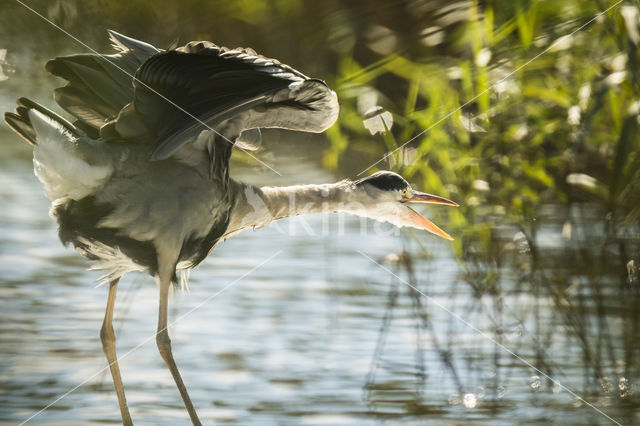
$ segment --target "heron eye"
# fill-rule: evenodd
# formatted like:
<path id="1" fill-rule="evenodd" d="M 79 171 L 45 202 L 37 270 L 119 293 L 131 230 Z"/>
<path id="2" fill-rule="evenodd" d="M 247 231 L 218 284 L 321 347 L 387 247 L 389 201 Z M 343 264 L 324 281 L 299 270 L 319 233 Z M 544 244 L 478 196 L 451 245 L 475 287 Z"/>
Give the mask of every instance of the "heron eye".
<path id="1" fill-rule="evenodd" d="M 401 195 L 406 198 L 408 198 L 409 194 L 408 188 L 407 190 L 406 188 L 401 191 Z"/>

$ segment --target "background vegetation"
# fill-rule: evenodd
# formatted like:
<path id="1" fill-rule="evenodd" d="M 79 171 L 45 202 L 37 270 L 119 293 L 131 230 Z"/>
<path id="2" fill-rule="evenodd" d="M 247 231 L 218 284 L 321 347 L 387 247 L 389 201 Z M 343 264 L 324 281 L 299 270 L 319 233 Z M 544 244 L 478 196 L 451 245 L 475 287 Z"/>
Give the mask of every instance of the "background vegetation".
<path id="1" fill-rule="evenodd" d="M 640 41 L 637 1 L 623 1 L 595 20 L 596 16 L 617 2 L 489 1 L 457 1 L 357 2 L 330 0 L 320 3 L 292 0 L 218 2 L 133 0 L 128 2 L 55 0 L 29 3 L 72 34 L 98 50 L 108 50 L 103 28 L 113 28 L 163 47 L 175 40 L 210 39 L 224 45 L 251 46 L 268 56 L 277 57 L 308 74 L 324 78 L 337 91 L 343 105 L 338 125 L 328 132 L 331 145 L 324 155 L 324 165 L 351 174 L 357 167 L 365 168 L 392 150 L 394 154 L 371 169 L 392 167 L 428 190 L 454 197 L 468 208 L 454 213 L 453 225 L 469 233 L 469 215 L 491 209 L 494 213 L 531 218 L 540 202 L 595 202 L 612 215 L 617 225 L 628 224 L 640 216 L 638 193 L 637 94 L 640 89 L 637 48 Z M 5 84 L 7 92 L 18 92 L 20 78 L 41 79 L 45 72 L 40 68 L 15 66 L 26 57 L 60 55 L 59 37 L 26 37 L 21 44 L 9 48 L 4 70 L 15 75 Z M 0 27 L 0 35 L 9 39 L 23 28 L 42 28 L 39 16 L 15 12 L 25 9 L 17 2 L 3 4 L 5 16 L 15 16 Z M 362 121 L 380 122 L 382 110 L 392 113 L 388 132 L 371 133 Z M 83 25 L 87 22 L 101 21 L 103 25 Z M 69 52 L 81 46 L 67 44 Z"/>
<path id="2" fill-rule="evenodd" d="M 470 294 L 471 306 L 464 319 L 489 323 L 484 330 L 498 342 L 507 344 L 509 324 L 532 324 L 534 366 L 549 375 L 577 365 L 562 364 L 550 347 L 577 347 L 584 379 L 583 394 L 605 396 L 607 403 L 626 403 L 632 420 L 638 400 L 633 387 L 640 376 L 640 285 L 637 268 L 640 257 L 640 151 L 638 128 L 640 109 L 640 2 L 523 0 L 465 1 L 320 1 L 287 0 L 215 2 L 130 0 L 126 2 L 29 1 L 30 5 L 97 50 L 108 50 L 104 29 L 110 28 L 164 47 L 174 40 L 208 39 L 227 46 L 251 46 L 264 55 L 277 58 L 312 76 L 325 79 L 342 100 L 339 122 L 329 130 L 321 164 L 343 176 L 392 168 L 410 180 L 416 188 L 457 200 L 463 207 L 447 212 L 444 228 L 457 238 L 453 246 L 460 263 L 460 282 Z M 23 13 L 21 4 L 4 1 L 0 13 L 14 18 L 0 26 L 0 40 L 34 27 L 43 37 L 26 37 L 8 49 L 2 68 L 11 78 L 4 83 L 6 98 L 28 95 L 19 81 L 49 79 L 40 68 L 22 66 L 24 61 L 78 51 L 79 46 L 66 42 L 68 52 L 60 51 L 60 38 L 46 36 L 39 17 Z M 450 334 L 436 345 L 443 366 L 463 394 L 474 380 L 460 371 L 473 369 L 470 351 L 453 351 L 459 341 Z M 394 260 L 398 273 L 414 282 L 413 262 L 431 259 L 433 254 L 409 235 L 407 245 L 411 249 Z M 488 342 L 495 354 L 491 360 L 498 376 L 512 374 L 515 368 Z M 413 298 L 420 329 L 433 336 L 430 317 Z M 388 314 L 397 306 L 398 288 L 390 287 Z M 375 373 L 372 369 L 368 398 L 376 401 Z M 499 381 L 496 377 L 492 395 L 499 400 Z M 535 374 L 531 387 L 545 388 Z M 382 336 L 376 357 L 385 352 Z M 392 316 L 382 325 L 384 337 Z M 527 309 L 510 310 L 510 303 Z M 545 389 L 555 393 L 552 382 Z"/>

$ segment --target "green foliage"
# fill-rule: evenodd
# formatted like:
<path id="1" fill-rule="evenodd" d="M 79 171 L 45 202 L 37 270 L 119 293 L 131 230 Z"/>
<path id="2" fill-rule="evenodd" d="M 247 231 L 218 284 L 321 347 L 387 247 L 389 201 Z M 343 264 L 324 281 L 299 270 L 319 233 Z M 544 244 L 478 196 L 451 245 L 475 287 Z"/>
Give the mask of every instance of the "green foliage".
<path id="1" fill-rule="evenodd" d="M 283 0 L 218 2 L 133 0 L 126 3 L 103 0 L 84 4 L 76 0 L 34 0 L 31 6 L 95 49 L 109 50 L 104 28 L 111 28 L 165 47 L 175 40 L 209 39 L 226 46 L 246 45 L 324 80 L 339 93 L 341 108 L 338 124 L 327 131 L 329 143 L 323 157 L 324 164 L 351 176 L 390 154 L 373 168 L 392 168 L 409 178 L 419 188 L 451 197 L 464 206 L 450 217 L 456 235 L 473 231 L 466 218 L 519 222 L 530 219 L 540 204 L 585 201 L 598 204 L 616 218 L 632 221 L 640 217 L 640 160 L 637 127 L 640 75 L 638 59 L 638 1 L 626 1 L 580 29 L 613 3 L 601 1 L 500 0 L 401 2 L 374 0 L 368 2 Z M 26 93 L 21 81 L 51 79 L 40 67 L 18 61 L 23 52 L 37 52 L 38 59 L 78 51 L 67 35 L 43 24 L 41 19 L 14 2 L 0 5 L 0 11 L 12 18 L 0 30 L 0 37 L 8 40 L 7 62 L 16 71 L 3 85 L 8 100 Z M 394 116 L 388 132 L 372 135 L 363 123 L 372 107 L 380 106 Z M 34 29 L 28 38 L 24 36 L 24 28 Z"/>
<path id="2" fill-rule="evenodd" d="M 353 168 L 353 154 L 365 154 L 367 162 L 359 155 L 357 165 L 363 168 L 392 152 L 372 169 L 393 168 L 407 176 L 421 189 L 451 197 L 464 206 L 450 218 L 458 233 L 476 233 L 464 217 L 477 217 L 475 212 L 501 211 L 502 220 L 519 221 L 532 219 L 539 204 L 582 201 L 599 204 L 617 217 L 638 218 L 638 194 L 640 160 L 638 140 L 638 31 L 637 6 L 616 7 L 579 30 L 606 7 L 591 2 L 523 1 L 495 1 L 469 3 L 463 18 L 455 25 L 441 28 L 437 42 L 381 56 L 369 66 L 359 64 L 354 55 L 342 59 L 337 78 L 337 90 L 343 104 L 338 127 L 330 132 L 331 146 L 325 157 L 325 166 Z M 370 135 L 362 124 L 363 114 L 358 109 L 364 94 L 376 93 L 378 103 L 394 115 L 394 127 L 386 134 Z M 635 20 L 625 18 L 625 14 L 636 16 Z"/>

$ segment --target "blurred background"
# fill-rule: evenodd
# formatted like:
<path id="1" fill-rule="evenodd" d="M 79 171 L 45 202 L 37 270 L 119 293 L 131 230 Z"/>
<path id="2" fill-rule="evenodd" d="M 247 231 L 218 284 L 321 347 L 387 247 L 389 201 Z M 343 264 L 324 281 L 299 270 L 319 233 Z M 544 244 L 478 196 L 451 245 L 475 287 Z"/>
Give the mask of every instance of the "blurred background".
<path id="1" fill-rule="evenodd" d="M 330 182 L 385 168 L 399 172 L 416 188 L 458 201 L 460 209 L 436 208 L 423 211 L 456 239 L 452 243 L 421 232 L 395 232 L 354 218 L 318 217 L 291 219 L 255 232 L 247 231 L 217 247 L 213 255 L 191 275 L 189 293 L 175 292 L 169 319 L 189 313 L 171 329 L 175 357 L 204 423 L 278 424 L 631 424 L 639 422 L 640 334 L 640 150 L 638 134 L 640 107 L 640 1 L 468 1 L 390 0 L 148 1 L 22 0 L 30 7 L 98 51 L 111 52 L 105 29 L 112 29 L 161 47 L 203 38 L 228 47 L 247 46 L 325 81 L 338 93 L 342 109 L 337 123 L 323 135 L 266 130 L 259 158 L 283 173 L 281 177 L 241 153 L 234 153 L 232 177 L 252 183 L 286 184 Z M 32 419 L 29 424 L 117 424 L 121 420 L 99 337 L 107 288 L 94 288 L 98 275 L 72 250 L 60 245 L 42 188 L 32 172 L 31 149 L 3 124 L 0 129 L 0 423 L 21 423 L 66 392 L 77 389 Z M 116 306 L 116 331 L 124 383 L 133 419 L 138 424 L 187 424 L 189 418 L 155 345 L 157 290 L 150 276 L 132 275 L 124 278 Z M 56 56 L 88 50 L 15 0 L 0 4 L 0 102 L 5 112 L 14 109 L 15 98 L 25 95 L 55 109 L 51 90 L 63 83 L 45 72 L 43 63 Z M 395 276 L 371 263 L 362 253 L 385 265 Z"/>

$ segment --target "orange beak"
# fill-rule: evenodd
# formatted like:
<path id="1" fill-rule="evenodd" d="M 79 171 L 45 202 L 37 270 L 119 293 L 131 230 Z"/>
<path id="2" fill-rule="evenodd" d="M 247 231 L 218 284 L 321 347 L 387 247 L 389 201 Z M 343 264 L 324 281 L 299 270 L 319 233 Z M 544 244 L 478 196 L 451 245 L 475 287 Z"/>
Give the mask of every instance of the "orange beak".
<path id="1" fill-rule="evenodd" d="M 453 240 L 453 238 L 430 221 L 408 206 L 405 206 L 407 210 L 406 215 L 402 218 L 406 225 L 416 228 L 425 230 L 448 240 Z M 458 207 L 458 204 L 445 198 L 425 193 L 414 191 L 412 196 L 413 197 L 401 200 L 401 203 L 411 203 L 409 202 L 436 204 Z"/>

